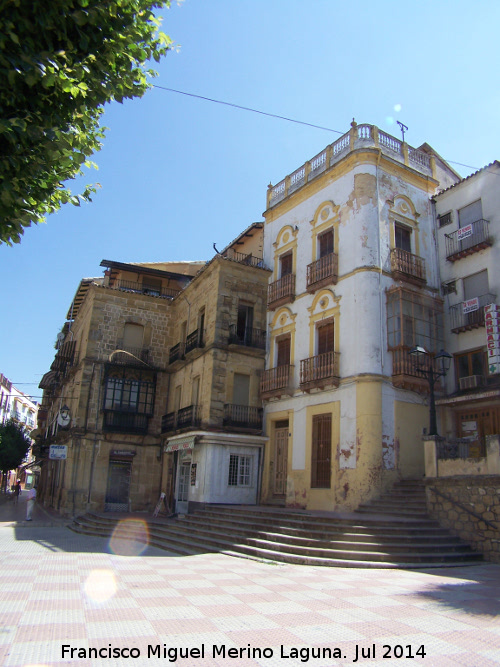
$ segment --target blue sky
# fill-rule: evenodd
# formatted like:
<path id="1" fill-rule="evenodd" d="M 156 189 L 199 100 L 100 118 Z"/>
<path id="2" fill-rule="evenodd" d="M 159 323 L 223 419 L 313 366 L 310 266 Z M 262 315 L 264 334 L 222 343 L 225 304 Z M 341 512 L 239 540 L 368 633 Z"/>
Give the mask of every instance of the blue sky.
<path id="1" fill-rule="evenodd" d="M 304 0 L 185 0 L 163 12 L 163 29 L 180 46 L 160 63 L 154 84 L 232 103 L 346 132 L 353 117 L 360 123 L 370 123 L 400 138 L 396 119 L 408 125 L 407 142 L 415 147 L 426 141 L 464 177 L 473 171 L 456 163 L 480 168 L 500 157 L 499 111 L 500 106 L 498 32 L 500 5 L 497 0 L 370 1 Z M 47 223 L 27 230 L 19 247 L 0 246 L 0 262 L 3 278 L 0 371 L 25 393 L 40 396 L 37 385 L 53 360 L 55 341 L 81 277 L 102 276 L 101 260 L 134 261 L 205 260 L 213 256 L 212 243 L 222 248 L 249 224 L 262 219 L 268 182 L 276 183 L 341 135 L 153 88 L 142 99 L 107 106 L 103 123 L 109 128 L 103 149 L 93 157 L 99 168 L 83 180 L 102 184 L 92 204 L 77 208 L 69 206 L 48 218 Z"/>

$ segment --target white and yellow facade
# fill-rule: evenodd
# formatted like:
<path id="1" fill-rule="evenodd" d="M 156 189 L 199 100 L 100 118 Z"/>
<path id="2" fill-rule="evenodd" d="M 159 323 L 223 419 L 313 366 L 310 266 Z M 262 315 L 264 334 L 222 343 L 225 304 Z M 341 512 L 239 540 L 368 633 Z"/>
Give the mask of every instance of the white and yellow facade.
<path id="1" fill-rule="evenodd" d="M 274 187 L 269 185 L 264 238 L 264 262 L 273 269 L 268 294 L 268 355 L 261 386 L 269 444 L 264 467 L 262 501 L 317 510 L 354 509 L 399 478 L 422 477 L 424 470 L 422 432 L 429 425 L 423 382 L 411 370 L 407 352 L 417 343 L 438 351 L 442 346 L 442 304 L 434 234 L 434 220 L 430 198 L 440 185 L 446 188 L 459 178 L 427 145 L 417 150 L 369 125 L 353 125 L 348 133 Z"/>

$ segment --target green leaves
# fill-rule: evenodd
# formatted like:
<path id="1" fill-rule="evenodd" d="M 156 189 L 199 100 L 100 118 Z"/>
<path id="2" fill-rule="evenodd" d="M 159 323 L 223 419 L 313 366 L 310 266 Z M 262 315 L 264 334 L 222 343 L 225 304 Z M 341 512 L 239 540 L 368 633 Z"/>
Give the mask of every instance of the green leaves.
<path id="1" fill-rule="evenodd" d="M 93 166 L 87 158 L 101 148 L 104 130 L 99 123 L 106 102 L 142 96 L 149 87 L 148 76 L 153 72 L 144 66 L 149 59 L 160 60 L 172 46 L 171 40 L 159 30 L 159 22 L 153 13 L 156 8 L 170 6 L 168 1 L 140 0 L 54 0 L 48 3 L 7 2 L 0 14 L 0 79 L 8 84 L 0 87 L 0 243 L 19 243 L 25 228 L 44 221 L 46 216 L 66 203 L 78 206 L 89 200 L 98 186 L 87 186 L 82 194 L 74 195 L 61 184 L 81 174 L 82 165 Z"/>

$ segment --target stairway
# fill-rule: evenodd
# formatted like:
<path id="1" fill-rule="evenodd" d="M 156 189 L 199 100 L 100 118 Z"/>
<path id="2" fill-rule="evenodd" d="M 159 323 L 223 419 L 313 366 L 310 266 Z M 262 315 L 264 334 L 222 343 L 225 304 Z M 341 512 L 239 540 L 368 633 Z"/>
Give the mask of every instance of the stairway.
<path id="1" fill-rule="evenodd" d="M 219 552 L 234 556 L 316 566 L 377 568 L 423 568 L 461 566 L 482 562 L 482 555 L 448 533 L 426 516 L 420 516 L 420 509 L 416 504 L 413 516 L 380 515 L 380 508 L 373 515 L 367 507 L 350 516 L 332 515 L 324 516 L 314 512 L 259 507 L 225 506 L 210 506 L 181 518 L 165 520 L 147 520 L 150 545 L 185 555 L 208 552 Z M 109 537 L 119 525 L 119 518 L 107 515 L 87 514 L 76 519 L 70 528 L 76 532 Z M 144 530 L 138 521 L 120 532 L 121 539 L 145 541 Z"/>
<path id="2" fill-rule="evenodd" d="M 428 518 L 426 500 L 425 486 L 421 480 L 401 480 L 389 491 L 376 500 L 371 501 L 370 503 L 359 506 L 355 512 L 367 515 L 378 515 L 382 514 L 403 519 L 417 519 Z"/>

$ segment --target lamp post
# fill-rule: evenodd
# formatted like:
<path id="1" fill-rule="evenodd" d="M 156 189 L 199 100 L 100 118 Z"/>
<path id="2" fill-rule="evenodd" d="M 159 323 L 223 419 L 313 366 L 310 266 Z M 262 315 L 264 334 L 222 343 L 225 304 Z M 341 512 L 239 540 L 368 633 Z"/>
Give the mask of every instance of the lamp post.
<path id="1" fill-rule="evenodd" d="M 430 418 L 429 435 L 438 436 L 437 427 L 435 397 L 434 386 L 438 379 L 445 376 L 449 370 L 452 356 L 443 349 L 433 357 L 423 347 L 417 346 L 408 352 L 412 359 L 415 372 L 425 377 L 429 383 L 430 391 Z"/>

